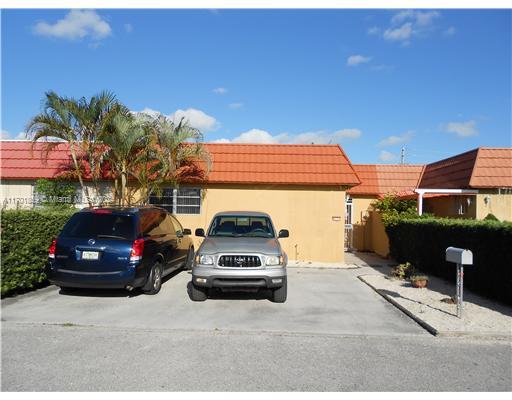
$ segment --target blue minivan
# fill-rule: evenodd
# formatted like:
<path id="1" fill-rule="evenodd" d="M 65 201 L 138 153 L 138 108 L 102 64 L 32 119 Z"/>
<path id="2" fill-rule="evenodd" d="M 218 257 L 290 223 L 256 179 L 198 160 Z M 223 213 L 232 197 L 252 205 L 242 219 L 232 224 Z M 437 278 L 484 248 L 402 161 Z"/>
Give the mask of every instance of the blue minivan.
<path id="1" fill-rule="evenodd" d="M 100 208 L 86 208 L 73 215 L 50 246 L 46 273 L 49 281 L 65 290 L 72 288 L 124 288 L 130 291 L 140 287 L 146 294 L 155 294 L 160 291 L 163 277 L 180 268 L 191 268 L 194 256 L 194 249 L 190 237 L 191 229 L 184 229 L 176 218 L 164 209 L 152 206 L 125 208 L 112 207 Z"/>

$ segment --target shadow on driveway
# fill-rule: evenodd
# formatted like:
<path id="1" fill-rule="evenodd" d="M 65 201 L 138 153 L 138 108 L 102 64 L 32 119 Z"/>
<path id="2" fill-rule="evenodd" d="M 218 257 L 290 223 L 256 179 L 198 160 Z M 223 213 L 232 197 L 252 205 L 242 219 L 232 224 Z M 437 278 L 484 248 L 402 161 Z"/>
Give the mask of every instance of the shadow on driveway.
<path id="1" fill-rule="evenodd" d="M 122 297 L 131 298 L 139 296 L 145 293 L 140 288 L 136 288 L 131 291 L 124 289 L 102 289 L 74 288 L 69 288 L 63 289 L 61 288 L 58 293 L 61 295 L 69 296 L 88 297 Z M 166 282 L 174 277 L 184 270 L 179 269 L 174 271 L 162 279 L 162 285 L 165 285 Z"/>

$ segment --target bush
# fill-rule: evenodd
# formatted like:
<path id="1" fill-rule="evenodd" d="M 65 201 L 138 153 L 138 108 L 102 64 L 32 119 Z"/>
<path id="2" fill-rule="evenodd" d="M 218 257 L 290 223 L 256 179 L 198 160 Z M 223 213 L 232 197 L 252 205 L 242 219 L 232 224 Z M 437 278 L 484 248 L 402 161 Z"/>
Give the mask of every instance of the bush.
<path id="1" fill-rule="evenodd" d="M 391 272 L 391 276 L 395 277 L 401 280 L 403 280 L 407 278 L 411 275 L 415 273 L 416 271 L 414 267 L 411 263 L 407 262 L 398 265 L 393 268 Z"/>
<path id="2" fill-rule="evenodd" d="M 464 270 L 464 286 L 478 293 L 507 303 L 512 305 L 512 223 L 504 222 L 451 219 L 430 217 L 422 219 L 404 219 L 385 227 L 390 243 L 390 254 L 398 262 L 410 262 L 423 272 L 455 281 L 456 275 L 456 265 L 445 261 L 445 249 L 451 246 L 468 249 L 473 252 L 473 266 L 467 266 Z"/>
<path id="3" fill-rule="evenodd" d="M 403 219 L 414 218 L 418 218 L 417 208 L 417 204 L 416 200 L 399 198 L 397 194 L 386 194 L 384 197 L 376 201 L 372 204 L 375 209 L 381 213 L 382 221 L 385 226 L 392 225 Z"/>
<path id="4" fill-rule="evenodd" d="M 69 218 L 76 210 L 49 211 L 45 210 L 1 210 L 1 231 L 2 235 L 1 246 L 1 295 L 4 296 L 26 291 L 46 284 L 46 277 L 43 271 L 47 258 L 48 250 L 52 239 L 56 237 Z"/>
<path id="5" fill-rule="evenodd" d="M 74 183 L 64 181 L 44 179 L 40 179 L 36 181 L 35 187 L 35 191 L 39 198 L 40 204 L 49 209 L 70 209 L 74 207 L 76 190 Z"/>
<path id="6" fill-rule="evenodd" d="M 486 220 L 495 221 L 499 221 L 499 220 L 494 214 L 490 213 L 483 219 Z"/>

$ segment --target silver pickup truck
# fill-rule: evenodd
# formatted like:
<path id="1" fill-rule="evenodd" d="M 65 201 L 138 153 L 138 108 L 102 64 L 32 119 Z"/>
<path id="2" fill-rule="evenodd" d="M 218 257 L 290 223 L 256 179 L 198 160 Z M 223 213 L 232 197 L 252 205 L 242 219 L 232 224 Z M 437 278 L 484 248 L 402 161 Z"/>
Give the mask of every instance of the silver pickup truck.
<path id="1" fill-rule="evenodd" d="M 259 212 L 237 212 L 222 212 L 215 215 L 206 234 L 203 229 L 196 229 L 195 236 L 205 237 L 195 256 L 192 271 L 192 281 L 190 287 L 190 298 L 195 301 L 205 301 L 210 289 L 215 288 L 223 290 L 246 290 L 271 289 L 271 301 L 279 303 L 286 302 L 287 292 L 287 276 L 286 272 L 287 256 L 281 247 L 278 238 L 286 238 L 290 233 L 286 230 L 281 230 L 277 235 L 269 214 Z"/>

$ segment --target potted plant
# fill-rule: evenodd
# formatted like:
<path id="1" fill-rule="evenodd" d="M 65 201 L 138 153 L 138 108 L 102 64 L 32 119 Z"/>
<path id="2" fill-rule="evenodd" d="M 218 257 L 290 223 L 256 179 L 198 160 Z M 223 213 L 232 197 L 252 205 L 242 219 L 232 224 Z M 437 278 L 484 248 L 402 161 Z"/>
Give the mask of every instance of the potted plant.
<path id="1" fill-rule="evenodd" d="M 411 283 L 413 287 L 418 288 L 424 288 L 427 286 L 429 278 L 425 275 L 412 275 L 410 278 Z"/>

